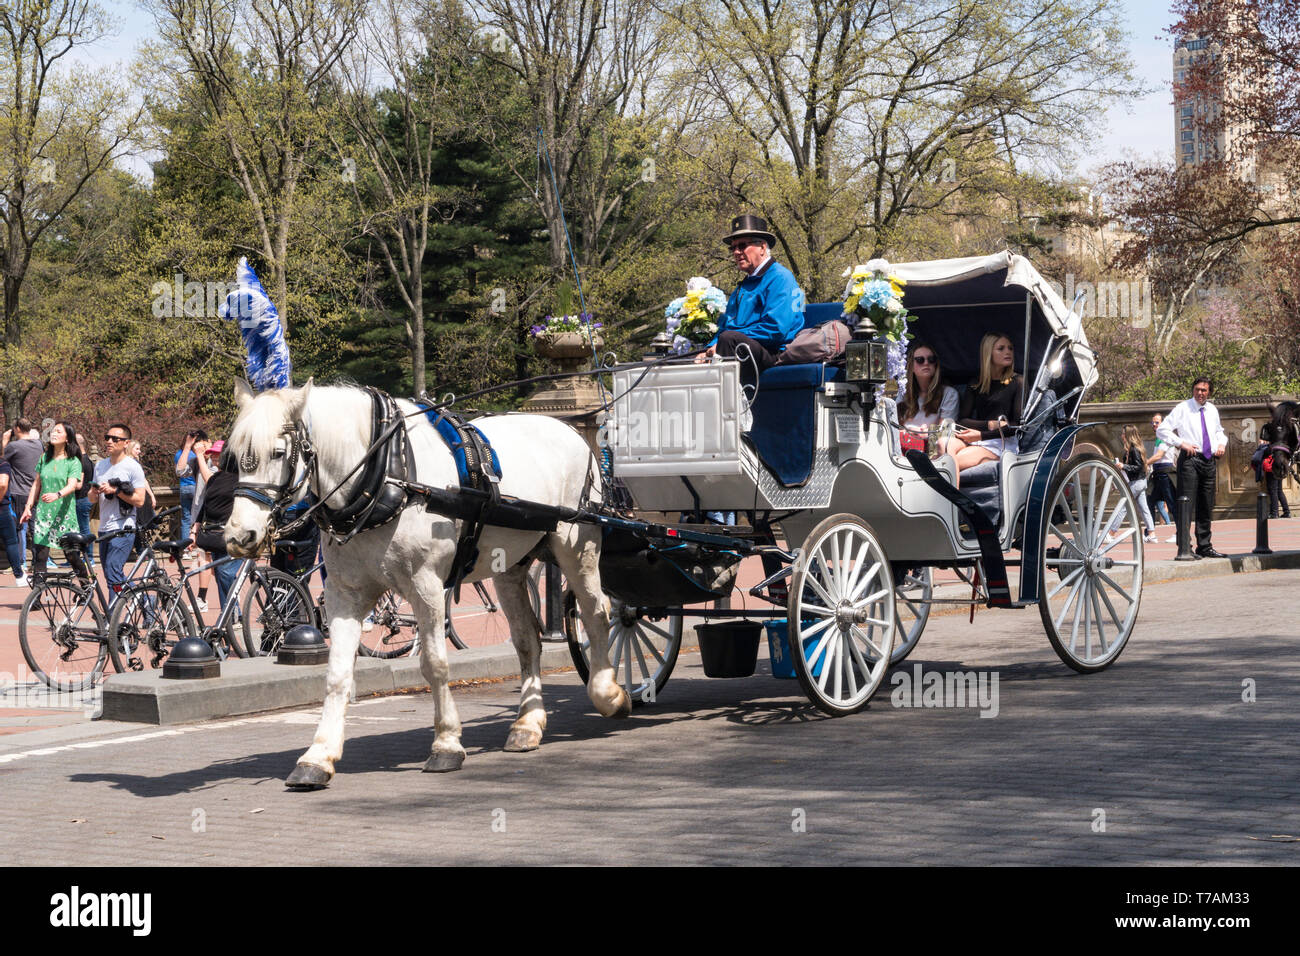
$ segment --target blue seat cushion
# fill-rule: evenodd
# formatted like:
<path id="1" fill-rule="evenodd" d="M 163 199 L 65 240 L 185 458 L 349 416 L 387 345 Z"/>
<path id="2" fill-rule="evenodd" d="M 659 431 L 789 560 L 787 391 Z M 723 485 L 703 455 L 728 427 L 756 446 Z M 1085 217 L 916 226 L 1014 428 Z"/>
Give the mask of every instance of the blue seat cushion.
<path id="1" fill-rule="evenodd" d="M 826 382 L 843 379 L 843 369 L 818 363 L 775 366 L 763 372 L 759 380 L 758 394 L 752 406 L 753 424 L 747 436 L 760 459 L 785 487 L 797 487 L 807 482 L 813 467 L 816 433 L 816 395 Z"/>

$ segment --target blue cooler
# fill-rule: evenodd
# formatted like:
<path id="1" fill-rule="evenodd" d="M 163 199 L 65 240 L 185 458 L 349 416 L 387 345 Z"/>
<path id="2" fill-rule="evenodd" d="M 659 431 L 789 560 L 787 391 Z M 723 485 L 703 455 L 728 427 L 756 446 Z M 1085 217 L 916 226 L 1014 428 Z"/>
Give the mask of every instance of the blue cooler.
<path id="1" fill-rule="evenodd" d="M 775 619 L 764 622 L 767 634 L 772 675 L 777 678 L 792 679 L 796 677 L 793 663 L 789 655 L 787 640 L 787 619 Z M 813 676 L 820 676 L 825 657 L 823 656 L 813 668 Z M 820 639 L 820 635 L 805 640 L 805 650 L 810 649 Z"/>

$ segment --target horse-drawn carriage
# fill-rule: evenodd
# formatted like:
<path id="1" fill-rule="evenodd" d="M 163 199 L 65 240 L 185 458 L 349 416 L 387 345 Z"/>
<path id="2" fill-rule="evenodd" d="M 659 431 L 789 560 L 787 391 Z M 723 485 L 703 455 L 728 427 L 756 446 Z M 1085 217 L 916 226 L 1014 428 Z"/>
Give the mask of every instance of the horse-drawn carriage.
<path id="1" fill-rule="evenodd" d="M 601 581 L 616 601 L 610 652 L 624 686 L 637 698 L 660 691 L 677 657 L 683 610 L 646 591 L 652 563 L 663 565 L 654 579 L 701 578 L 697 600 L 718 596 L 717 571 L 707 558 L 761 554 L 768 577 L 748 593 L 779 608 L 765 613 L 788 618 L 788 652 L 809 699 L 829 714 L 850 714 L 866 705 L 890 667 L 914 650 L 934 603 L 963 601 L 934 596 L 934 572 L 947 568 L 971 585 L 991 608 L 1039 607 L 1051 644 L 1067 665 L 1082 672 L 1101 670 L 1117 659 L 1136 623 L 1142 584 L 1142 537 L 1126 480 L 1108 460 L 1074 452 L 1082 394 L 1096 378 L 1095 360 L 1079 321 L 1025 259 L 1004 254 L 990 257 L 897 265 L 890 271 L 906 282 L 905 302 L 915 331 L 937 351 L 955 386 L 975 378 L 980 337 L 991 331 L 1011 337 L 1026 389 L 1017 451 L 963 472 L 958 491 L 954 460 L 901 449 L 895 403 L 875 395 L 880 372 L 819 364 L 778 366 L 758 376 L 756 392 L 743 392 L 737 361 L 622 368 L 614 372 L 615 401 L 609 431 L 614 471 L 641 510 L 668 512 L 740 511 L 750 519 L 740 527 L 668 527 L 635 535 L 644 567 L 627 566 L 626 546 L 603 559 Z M 807 307 L 807 326 L 840 316 L 840 303 Z M 736 610 L 691 609 L 691 616 L 738 616 Z M 1015 595 L 1007 579 L 1010 567 L 1020 571 Z"/>
<path id="2" fill-rule="evenodd" d="M 619 717 L 662 690 L 675 664 L 685 617 L 782 617 L 789 620 L 787 647 L 802 688 L 819 708 L 837 716 L 862 709 L 891 667 L 913 650 L 936 603 L 935 572 L 950 569 L 992 607 L 1039 607 L 1050 642 L 1067 665 L 1082 672 L 1102 670 L 1119 656 L 1135 624 L 1141 596 L 1143 555 L 1136 508 L 1122 474 L 1105 458 L 1075 453 L 1078 408 L 1096 370 L 1080 321 L 1025 259 L 1004 255 L 895 266 L 914 329 L 935 348 L 955 385 L 973 377 L 979 339 L 992 330 L 1010 337 L 1026 384 L 1017 451 L 956 476 L 953 460 L 901 448 L 894 404 L 876 393 L 886 376 L 881 342 L 850 342 L 845 368 L 815 363 L 770 368 L 746 391 L 737 361 L 639 363 L 612 369 L 615 396 L 605 428 L 613 471 L 604 470 L 574 430 L 545 416 L 501 415 L 456 424 L 446 412 L 355 388 L 284 389 L 255 396 L 244 389 L 232 440 L 242 480 L 225 537 L 231 553 L 257 553 L 278 510 L 312 490 L 325 532 L 331 645 L 326 701 L 315 742 L 287 780 L 292 787 L 325 786 L 342 751 L 343 721 L 362 618 L 382 592 L 393 587 L 410 601 L 419 623 L 422 668 L 434 692 L 436 734 L 426 771 L 456 770 L 464 759 L 454 701 L 448 691 L 443 626 L 443 584 L 492 576 L 521 661 L 521 706 L 505 749 L 538 747 L 546 721 L 540 691 L 540 624 L 524 593 L 528 566 L 537 557 L 557 562 L 571 587 L 567 622 L 574 658 L 599 713 Z M 737 610 L 710 606 L 730 593 L 742 558 L 759 555 L 766 578 L 746 592 L 769 608 Z M 645 518 L 648 511 L 700 514 L 716 510 L 737 512 L 743 522 L 727 526 Z M 807 307 L 808 325 L 840 316 L 837 303 Z M 616 507 L 611 492 L 628 493 L 637 511 Z M 1014 596 L 1007 569 L 1020 571 Z"/>

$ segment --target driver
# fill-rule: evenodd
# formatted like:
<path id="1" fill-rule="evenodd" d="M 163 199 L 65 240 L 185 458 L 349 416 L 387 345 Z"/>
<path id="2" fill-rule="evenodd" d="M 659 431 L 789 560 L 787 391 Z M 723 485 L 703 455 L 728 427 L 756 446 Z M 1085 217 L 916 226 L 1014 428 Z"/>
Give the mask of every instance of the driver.
<path id="1" fill-rule="evenodd" d="M 707 349 L 696 358 L 696 363 L 709 361 L 715 354 L 724 357 L 735 356 L 740 345 L 747 346 L 754 362 L 744 361 L 742 376 L 747 379 L 775 365 L 780 352 L 804 326 L 805 296 L 790 270 L 771 258 L 770 250 L 776 239 L 764 219 L 744 213 L 731 221 L 731 233 L 722 240 L 729 246 L 735 266 L 745 275 L 729 298 L 725 313 L 719 324 L 719 332 Z M 742 349 L 740 359 L 748 358 Z"/>

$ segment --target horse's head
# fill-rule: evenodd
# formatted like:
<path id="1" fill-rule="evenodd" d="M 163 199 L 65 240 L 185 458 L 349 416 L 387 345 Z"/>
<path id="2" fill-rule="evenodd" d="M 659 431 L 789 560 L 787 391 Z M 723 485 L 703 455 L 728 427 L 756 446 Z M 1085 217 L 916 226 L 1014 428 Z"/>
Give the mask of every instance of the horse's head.
<path id="1" fill-rule="evenodd" d="M 1275 410 L 1269 425 L 1270 433 L 1264 437 L 1269 441 L 1272 459 L 1272 475 L 1283 479 L 1296 462 L 1297 451 L 1300 446 L 1300 403 L 1289 401 L 1279 403 Z"/>
<path id="2" fill-rule="evenodd" d="M 310 379 L 304 387 L 270 390 L 255 394 L 244 380 L 236 380 L 235 399 L 239 411 L 228 442 L 238 469 L 239 480 L 230 517 L 225 526 L 224 536 L 228 553 L 238 557 L 253 557 L 260 548 L 269 529 L 273 512 L 297 502 L 306 494 L 308 474 L 303 452 L 304 416 L 312 385 Z"/>

